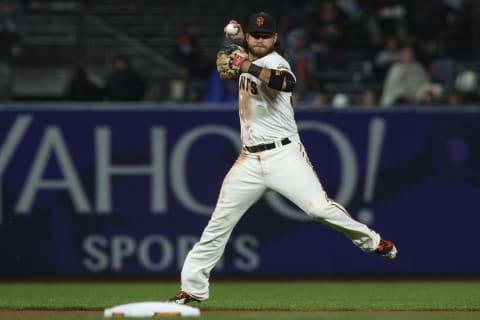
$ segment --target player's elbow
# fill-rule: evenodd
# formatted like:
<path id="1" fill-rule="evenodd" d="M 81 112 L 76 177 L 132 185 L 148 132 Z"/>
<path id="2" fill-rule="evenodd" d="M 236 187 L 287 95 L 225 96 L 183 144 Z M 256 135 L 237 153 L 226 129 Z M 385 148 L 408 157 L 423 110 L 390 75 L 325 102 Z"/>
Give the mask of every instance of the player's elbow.
<path id="1" fill-rule="evenodd" d="M 271 70 L 270 77 L 268 84 L 269 87 L 276 90 L 290 92 L 295 88 L 296 81 L 294 77 L 291 73 L 287 71 L 275 70 Z"/>
<path id="2" fill-rule="evenodd" d="M 284 83 L 282 87 L 282 91 L 291 92 L 295 89 L 296 83 L 296 82 L 295 78 L 289 73 L 288 72 L 284 79 Z"/>

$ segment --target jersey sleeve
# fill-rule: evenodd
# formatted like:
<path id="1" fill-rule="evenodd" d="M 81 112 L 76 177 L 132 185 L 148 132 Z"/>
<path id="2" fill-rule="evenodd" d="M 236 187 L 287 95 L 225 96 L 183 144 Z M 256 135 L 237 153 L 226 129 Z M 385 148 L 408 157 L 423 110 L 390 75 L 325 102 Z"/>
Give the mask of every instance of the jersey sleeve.
<path id="1" fill-rule="evenodd" d="M 254 62 L 256 64 L 263 68 L 265 68 L 277 70 L 286 71 L 290 73 L 296 81 L 296 78 L 290 67 L 289 63 L 280 55 L 278 53 L 274 52 Z"/>

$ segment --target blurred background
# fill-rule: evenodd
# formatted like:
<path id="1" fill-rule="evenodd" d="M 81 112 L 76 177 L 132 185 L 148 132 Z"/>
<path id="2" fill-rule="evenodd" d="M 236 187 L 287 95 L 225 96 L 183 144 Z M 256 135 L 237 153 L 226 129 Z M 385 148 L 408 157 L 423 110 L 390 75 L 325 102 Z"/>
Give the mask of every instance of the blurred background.
<path id="1" fill-rule="evenodd" d="M 368 106 L 429 105 L 451 105 L 474 104 L 479 102 L 480 4 L 474 0 L 431 0 L 425 1 L 403 0 L 346 0 L 318 1 L 303 0 L 257 1 L 245 0 L 238 4 L 204 0 L 195 1 L 113 0 L 94 1 L 64 0 L 2 0 L 0 9 L 1 53 L 1 100 L 49 100 L 116 101 L 133 100 L 161 102 L 228 102 L 236 99 L 235 83 L 221 83 L 214 71 L 215 53 L 224 41 L 223 26 L 232 18 L 244 22 L 251 13 L 263 10 L 269 12 L 277 18 L 279 36 L 288 59 L 299 81 L 295 96 L 296 103 L 312 107 L 360 105 Z M 125 68 L 131 69 L 118 78 L 115 73 Z"/>
<path id="2" fill-rule="evenodd" d="M 480 0 L 346 0 L 324 1 L 294 0 L 241 1 L 193 0 L 85 0 L 0 0 L 0 276 L 87 275 L 91 276 L 134 275 L 178 277 L 187 252 L 198 239 L 211 214 L 223 179 L 240 151 L 236 81 L 220 81 L 214 65 L 217 51 L 224 42 L 223 27 L 232 18 L 244 23 L 251 13 L 263 10 L 275 15 L 282 48 L 298 80 L 294 94 L 299 131 L 312 163 L 330 197 L 345 206 L 352 215 L 396 243 L 399 253 L 397 261 L 387 261 L 360 251 L 341 234 L 310 220 L 286 199 L 273 192 L 267 193 L 239 223 L 214 274 L 233 276 L 328 276 L 332 275 L 391 276 L 479 276 L 480 258 L 474 249 L 480 220 L 477 200 L 480 193 Z"/>

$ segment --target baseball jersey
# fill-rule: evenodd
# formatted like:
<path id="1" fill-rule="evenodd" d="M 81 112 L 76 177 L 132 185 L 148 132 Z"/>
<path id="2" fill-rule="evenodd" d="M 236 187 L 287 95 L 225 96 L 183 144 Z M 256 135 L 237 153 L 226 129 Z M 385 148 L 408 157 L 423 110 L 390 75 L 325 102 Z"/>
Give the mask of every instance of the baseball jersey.
<path id="1" fill-rule="evenodd" d="M 258 78 L 248 73 L 241 73 L 239 80 L 239 112 L 241 127 L 241 138 L 243 145 L 250 146 L 266 143 L 270 143 L 275 140 L 281 139 L 298 134 L 297 126 L 294 117 L 294 112 L 291 100 L 291 92 L 280 91 L 270 88 Z M 253 63 L 263 68 L 267 68 L 275 70 L 285 70 L 289 72 L 294 76 L 288 63 L 283 57 L 276 52 L 272 52 L 263 57 L 256 60 Z"/>

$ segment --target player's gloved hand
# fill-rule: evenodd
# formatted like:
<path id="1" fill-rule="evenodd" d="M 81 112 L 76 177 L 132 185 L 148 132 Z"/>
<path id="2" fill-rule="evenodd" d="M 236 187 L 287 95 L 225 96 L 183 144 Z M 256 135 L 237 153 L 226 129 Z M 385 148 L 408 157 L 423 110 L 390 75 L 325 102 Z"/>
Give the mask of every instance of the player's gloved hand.
<path id="1" fill-rule="evenodd" d="M 237 78 L 240 74 L 240 67 L 245 60 L 248 59 L 248 54 L 243 47 L 235 44 L 230 44 L 223 47 L 218 51 L 217 56 L 216 62 L 217 70 L 222 80 L 228 80 Z"/>

